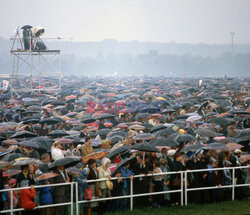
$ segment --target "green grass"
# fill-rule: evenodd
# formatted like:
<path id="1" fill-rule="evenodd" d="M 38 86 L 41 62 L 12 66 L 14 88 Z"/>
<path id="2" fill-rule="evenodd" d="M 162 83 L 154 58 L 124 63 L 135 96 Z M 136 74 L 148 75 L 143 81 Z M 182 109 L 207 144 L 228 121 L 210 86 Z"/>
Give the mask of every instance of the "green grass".
<path id="1" fill-rule="evenodd" d="M 127 215 L 125 214 L 134 215 L 237 215 L 250 214 L 250 203 L 249 199 L 244 201 L 230 201 L 219 203 L 200 205 L 196 205 L 180 206 L 176 208 L 171 207 L 151 208 L 144 209 L 140 210 L 139 209 L 135 209 L 131 212 L 129 211 L 123 212 L 109 213 L 105 213 L 105 215 Z"/>

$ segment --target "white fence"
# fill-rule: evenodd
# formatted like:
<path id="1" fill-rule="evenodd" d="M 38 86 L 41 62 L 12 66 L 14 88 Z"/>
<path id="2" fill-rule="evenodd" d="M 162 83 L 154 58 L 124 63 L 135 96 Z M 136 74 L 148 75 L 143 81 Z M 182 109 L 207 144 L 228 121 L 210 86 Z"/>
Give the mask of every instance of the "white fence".
<path id="1" fill-rule="evenodd" d="M 133 210 L 133 198 L 143 196 L 147 196 L 163 194 L 168 193 L 181 193 L 181 205 L 184 205 L 184 196 L 185 198 L 185 205 L 189 204 L 188 203 L 188 192 L 192 191 L 196 191 L 213 189 L 217 189 L 232 188 L 232 200 L 236 199 L 235 198 L 235 187 L 250 187 L 250 184 L 235 184 L 235 169 L 242 169 L 249 168 L 249 166 L 244 166 L 240 167 L 232 167 L 222 168 L 206 169 L 192 170 L 173 172 L 166 172 L 154 174 L 138 175 L 134 176 L 134 178 L 150 177 L 160 175 L 167 175 L 180 174 L 180 179 L 181 184 L 180 189 L 174 190 L 156 192 L 152 192 L 139 194 L 134 194 L 133 189 L 133 178 L 130 182 L 130 194 L 125 196 L 120 196 L 104 198 L 97 198 L 90 200 L 78 200 L 78 183 L 76 182 L 65 183 L 57 184 L 43 185 L 33 186 L 36 188 L 62 186 L 66 186 L 66 185 L 70 186 L 70 200 L 69 202 L 45 205 L 35 207 L 35 209 L 46 208 L 52 207 L 65 206 L 69 205 L 71 209 L 71 215 L 75 214 L 79 215 L 79 204 L 81 204 L 93 202 L 97 202 L 107 200 L 122 199 L 126 198 L 130 199 L 130 210 Z M 186 179 L 189 173 L 200 172 L 204 172 L 218 170 L 225 170 L 228 169 L 232 170 L 232 184 L 224 186 L 217 187 L 219 186 L 214 186 L 194 188 L 188 188 L 187 180 L 183 179 Z M 10 192 L 11 196 L 10 197 L 10 209 L 2 211 L 0 213 L 10 213 L 11 215 L 15 212 L 25 210 L 21 208 L 13 208 L 13 191 L 16 191 L 29 188 L 31 187 L 20 187 L 22 188 L 17 188 L 0 190 L 0 192 Z M 109 180 L 114 180 L 118 178 L 113 178 L 109 179 L 105 178 L 104 179 L 88 180 L 86 181 L 87 183 L 104 181 Z M 74 214 L 74 202 L 76 205 L 76 211 Z M 74 188 L 75 189 L 75 203 L 74 201 Z M 129 179 L 129 177 L 121 177 L 124 179 Z"/>

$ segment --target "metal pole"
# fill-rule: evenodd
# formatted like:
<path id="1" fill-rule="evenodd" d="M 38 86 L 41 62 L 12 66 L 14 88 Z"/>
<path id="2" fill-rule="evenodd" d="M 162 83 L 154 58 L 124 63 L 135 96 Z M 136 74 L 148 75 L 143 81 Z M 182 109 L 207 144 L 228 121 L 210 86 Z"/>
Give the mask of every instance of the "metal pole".
<path id="1" fill-rule="evenodd" d="M 11 202 L 10 207 L 11 211 L 11 215 L 13 215 L 13 191 L 11 189 Z"/>
<path id="2" fill-rule="evenodd" d="M 235 168 L 233 168 L 232 177 L 232 200 L 235 200 Z"/>
<path id="3" fill-rule="evenodd" d="M 78 196 L 78 183 L 74 184 L 76 185 L 76 215 L 79 215 L 79 209 Z"/>
<path id="4" fill-rule="evenodd" d="M 183 205 L 183 172 L 182 171 L 180 172 L 181 176 L 181 205 Z"/>
<path id="5" fill-rule="evenodd" d="M 130 180 L 130 197 L 131 195 L 130 200 L 130 211 L 134 210 L 133 209 L 133 180 L 134 179 Z"/>
<path id="6" fill-rule="evenodd" d="M 75 215 L 73 213 L 73 206 L 74 202 L 73 199 L 74 201 L 73 196 L 73 183 L 71 183 L 70 187 L 71 185 L 71 215 Z"/>
<path id="7" fill-rule="evenodd" d="M 188 203 L 188 201 L 187 196 L 188 198 L 187 193 L 187 172 L 185 172 L 185 205 L 189 204 Z"/>

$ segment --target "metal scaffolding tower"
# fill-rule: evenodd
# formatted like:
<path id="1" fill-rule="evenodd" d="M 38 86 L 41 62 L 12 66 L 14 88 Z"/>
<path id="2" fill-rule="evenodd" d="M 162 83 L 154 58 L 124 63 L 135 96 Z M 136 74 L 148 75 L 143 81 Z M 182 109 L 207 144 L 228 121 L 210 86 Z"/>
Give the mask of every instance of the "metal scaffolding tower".
<path id="1" fill-rule="evenodd" d="M 41 39 L 39 35 L 35 35 L 31 34 L 25 37 L 20 35 L 20 30 L 18 26 L 15 31 L 15 36 L 11 38 L 12 42 L 12 46 L 10 52 L 12 59 L 12 69 L 10 79 L 10 83 L 13 90 L 18 91 L 33 91 L 31 92 L 42 90 L 44 91 L 49 90 L 59 90 L 61 87 L 61 69 L 60 56 L 61 50 L 55 49 L 51 50 L 47 48 L 43 42 L 43 40 L 59 40 L 62 38 L 45 38 Z"/>

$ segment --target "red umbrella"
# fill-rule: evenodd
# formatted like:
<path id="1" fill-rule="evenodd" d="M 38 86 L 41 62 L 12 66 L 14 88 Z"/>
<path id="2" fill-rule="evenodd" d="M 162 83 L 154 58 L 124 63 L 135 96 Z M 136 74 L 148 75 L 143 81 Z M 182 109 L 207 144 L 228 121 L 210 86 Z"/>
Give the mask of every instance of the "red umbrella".
<path id="1" fill-rule="evenodd" d="M 54 173 L 45 173 L 37 177 L 37 181 L 45 180 L 58 176 L 58 174 Z"/>
<path id="2" fill-rule="evenodd" d="M 250 154 L 244 154 L 246 155 L 241 155 L 239 159 L 241 163 L 245 163 L 250 160 Z"/>

